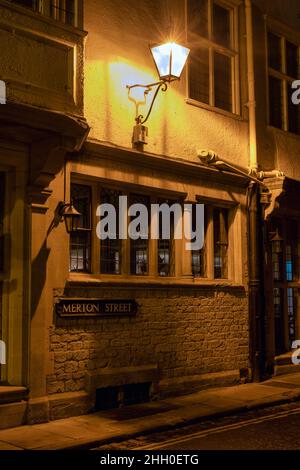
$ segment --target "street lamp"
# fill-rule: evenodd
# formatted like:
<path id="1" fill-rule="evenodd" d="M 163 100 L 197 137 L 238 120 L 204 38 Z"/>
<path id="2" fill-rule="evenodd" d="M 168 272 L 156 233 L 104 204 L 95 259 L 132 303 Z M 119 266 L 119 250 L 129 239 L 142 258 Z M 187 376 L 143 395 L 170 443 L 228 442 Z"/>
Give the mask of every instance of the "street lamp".
<path id="1" fill-rule="evenodd" d="M 135 119 L 136 123 L 133 133 L 133 144 L 137 147 L 141 144 L 146 144 L 147 142 L 148 129 L 144 124 L 148 119 L 150 115 L 159 90 L 166 91 L 170 82 L 180 79 L 182 72 L 187 60 L 190 50 L 183 46 L 179 45 L 174 42 L 170 42 L 150 48 L 152 55 L 160 80 L 157 82 L 145 85 L 141 84 L 127 85 L 129 99 L 135 103 L 136 107 L 136 115 Z M 154 87 L 156 88 L 154 95 L 147 114 L 145 118 L 138 111 L 140 104 L 144 104 L 146 100 L 146 96 Z M 130 95 L 130 93 L 133 88 L 144 88 L 144 100 L 143 102 L 133 99 Z"/>
<path id="2" fill-rule="evenodd" d="M 67 203 L 61 202 L 60 205 L 59 210 L 59 214 L 64 220 L 67 233 L 70 234 L 77 231 L 78 229 L 80 219 L 81 215 L 76 209 L 73 204 L 73 202 L 69 203 Z"/>
<path id="3" fill-rule="evenodd" d="M 275 232 L 270 232 L 270 241 L 272 245 L 272 252 L 275 254 L 281 254 L 282 252 L 282 246 L 283 238 L 279 235 L 278 228 L 277 228 Z"/>

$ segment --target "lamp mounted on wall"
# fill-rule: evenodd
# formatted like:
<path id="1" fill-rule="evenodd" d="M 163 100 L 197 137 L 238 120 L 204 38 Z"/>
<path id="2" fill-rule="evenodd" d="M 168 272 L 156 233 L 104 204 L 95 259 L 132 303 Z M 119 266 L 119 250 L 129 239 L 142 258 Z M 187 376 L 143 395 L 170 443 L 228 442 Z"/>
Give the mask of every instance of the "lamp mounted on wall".
<path id="1" fill-rule="evenodd" d="M 168 84 L 173 81 L 180 79 L 181 75 L 189 54 L 190 50 L 183 46 L 179 45 L 174 42 L 170 42 L 168 43 L 152 47 L 150 49 L 156 66 L 160 81 L 145 85 L 141 84 L 127 85 L 129 99 L 135 103 L 136 107 L 136 124 L 133 131 L 133 139 L 132 139 L 134 147 L 138 148 L 142 145 L 147 143 L 148 128 L 144 125 L 148 119 L 152 111 L 154 103 L 160 89 L 164 92 L 168 90 Z M 139 114 L 139 104 L 146 104 L 146 96 L 155 86 L 156 88 L 148 112 L 145 119 L 143 115 Z M 144 88 L 144 101 L 138 101 L 131 97 L 130 93 L 133 88 Z"/>
<path id="2" fill-rule="evenodd" d="M 278 227 L 275 232 L 271 232 L 269 233 L 270 237 L 270 241 L 272 246 L 272 249 L 273 253 L 277 254 L 281 254 L 282 253 L 282 249 L 283 239 L 279 234 Z"/>
<path id="3" fill-rule="evenodd" d="M 68 203 L 62 202 L 61 202 L 58 210 L 59 214 L 64 220 L 67 233 L 70 234 L 78 230 L 79 223 L 81 215 L 76 209 L 73 204 L 73 202 Z"/>
<path id="4" fill-rule="evenodd" d="M 78 231 L 80 221 L 81 213 L 77 211 L 74 205 L 72 198 L 70 203 L 66 202 L 67 184 L 67 162 L 65 159 L 63 169 L 64 191 L 64 200 L 60 201 L 56 209 L 56 214 L 57 224 L 63 221 L 65 222 L 65 227 L 68 234 Z"/>

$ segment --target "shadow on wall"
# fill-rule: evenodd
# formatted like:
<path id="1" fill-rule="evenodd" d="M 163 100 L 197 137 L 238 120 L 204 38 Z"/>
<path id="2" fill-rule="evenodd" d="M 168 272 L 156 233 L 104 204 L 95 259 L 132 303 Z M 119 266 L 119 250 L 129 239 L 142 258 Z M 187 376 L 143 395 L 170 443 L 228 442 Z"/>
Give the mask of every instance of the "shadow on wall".
<path id="1" fill-rule="evenodd" d="M 31 283 L 32 301 L 31 316 L 33 317 L 37 309 L 42 292 L 46 282 L 47 267 L 47 263 L 50 252 L 50 250 L 47 246 L 47 240 L 45 240 L 39 252 L 35 258 L 32 262 L 32 279 Z"/>

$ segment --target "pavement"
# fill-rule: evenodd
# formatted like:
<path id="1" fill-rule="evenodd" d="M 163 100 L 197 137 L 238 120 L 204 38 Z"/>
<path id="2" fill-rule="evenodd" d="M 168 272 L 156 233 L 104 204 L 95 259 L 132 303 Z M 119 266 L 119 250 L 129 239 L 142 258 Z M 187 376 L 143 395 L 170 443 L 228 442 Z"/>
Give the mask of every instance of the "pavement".
<path id="1" fill-rule="evenodd" d="M 300 372 L 275 377 L 262 383 L 253 383 L 220 388 L 221 387 L 199 391 L 191 394 L 169 398 L 158 401 L 111 410 L 34 425 L 26 425 L 0 431 L 0 450 L 73 450 L 88 449 L 113 442 L 120 441 L 155 432 L 163 431 L 208 419 L 235 414 L 241 412 L 300 400 Z"/>

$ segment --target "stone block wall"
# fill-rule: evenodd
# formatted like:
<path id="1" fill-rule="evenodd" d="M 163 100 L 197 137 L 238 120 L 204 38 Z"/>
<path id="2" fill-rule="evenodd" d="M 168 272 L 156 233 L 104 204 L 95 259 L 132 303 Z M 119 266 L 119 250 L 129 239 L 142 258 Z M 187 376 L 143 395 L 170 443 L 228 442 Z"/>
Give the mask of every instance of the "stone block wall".
<path id="1" fill-rule="evenodd" d="M 63 295 L 76 298 L 135 299 L 139 305 L 138 314 L 134 317 L 124 317 L 88 319 L 59 319 L 54 312 L 54 322 L 50 332 L 50 342 L 51 372 L 48 377 L 48 394 L 85 390 L 86 373 L 96 373 L 104 368 L 117 368 L 157 364 L 160 379 L 175 379 L 180 377 L 242 369 L 248 367 L 248 319 L 247 298 L 244 288 L 240 287 L 152 287 L 140 288 L 70 288 L 64 291 L 55 291 L 56 300 Z"/>

